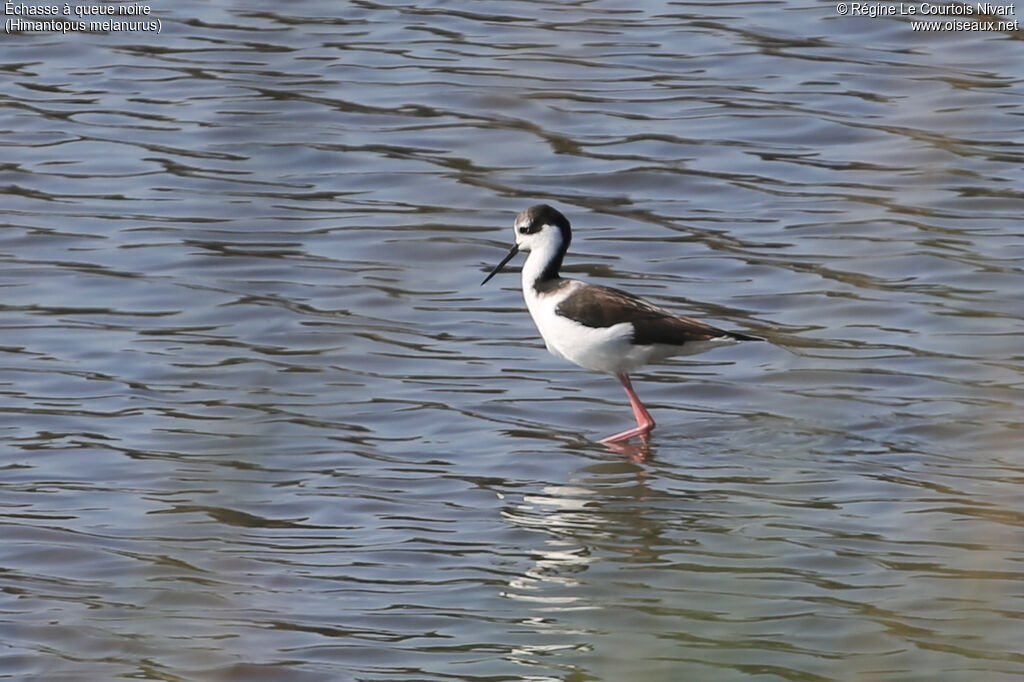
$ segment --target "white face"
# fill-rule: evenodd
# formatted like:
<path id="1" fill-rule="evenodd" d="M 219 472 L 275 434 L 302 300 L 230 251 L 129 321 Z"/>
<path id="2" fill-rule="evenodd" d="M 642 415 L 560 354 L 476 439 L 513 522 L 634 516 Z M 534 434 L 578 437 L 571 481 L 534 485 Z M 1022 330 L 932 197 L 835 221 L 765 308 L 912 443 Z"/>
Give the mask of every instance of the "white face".
<path id="1" fill-rule="evenodd" d="M 543 250 L 545 249 L 556 250 L 562 245 L 563 237 L 563 232 L 545 213 L 538 211 L 536 207 L 522 212 L 517 217 L 514 223 L 515 242 L 521 251 Z"/>
<path id="2" fill-rule="evenodd" d="M 539 225 L 533 224 L 528 220 L 524 220 L 522 215 L 516 221 L 514 226 L 515 234 L 515 242 L 520 251 L 529 251 L 542 248 L 547 245 L 560 242 L 561 238 L 557 227 L 544 223 Z"/>

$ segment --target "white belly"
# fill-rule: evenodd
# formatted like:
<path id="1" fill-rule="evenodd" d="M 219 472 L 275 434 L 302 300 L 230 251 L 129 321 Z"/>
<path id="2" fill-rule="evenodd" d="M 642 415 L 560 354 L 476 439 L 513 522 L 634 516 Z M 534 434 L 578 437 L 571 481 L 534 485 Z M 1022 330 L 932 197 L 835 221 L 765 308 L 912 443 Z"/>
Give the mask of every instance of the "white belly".
<path id="1" fill-rule="evenodd" d="M 530 289 L 524 296 L 531 315 L 550 352 L 556 356 L 570 361 L 589 370 L 613 374 L 631 371 L 648 361 L 649 352 L 644 352 L 643 348 L 632 344 L 633 327 L 627 323 L 601 328 L 588 327 L 556 314 L 557 304 L 580 282 L 573 282 L 555 294 L 539 295 Z"/>
<path id="2" fill-rule="evenodd" d="M 531 288 L 524 289 L 524 296 L 530 313 L 549 351 L 556 356 L 570 361 L 588 370 L 612 374 L 629 373 L 646 364 L 677 355 L 685 355 L 702 352 L 713 346 L 730 343 L 731 339 L 725 338 L 675 345 L 662 344 L 633 345 L 633 326 L 626 322 L 607 327 L 589 327 L 556 314 L 557 305 L 578 286 L 583 286 L 582 282 L 572 281 L 557 292 L 539 294 Z"/>

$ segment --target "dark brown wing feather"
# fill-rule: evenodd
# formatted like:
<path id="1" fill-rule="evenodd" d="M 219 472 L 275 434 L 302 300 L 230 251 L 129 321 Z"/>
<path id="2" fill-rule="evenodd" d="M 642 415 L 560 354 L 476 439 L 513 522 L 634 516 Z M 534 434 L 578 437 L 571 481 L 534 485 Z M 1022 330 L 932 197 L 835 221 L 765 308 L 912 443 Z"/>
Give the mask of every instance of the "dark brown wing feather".
<path id="1" fill-rule="evenodd" d="M 636 345 L 665 344 L 679 345 L 693 341 L 702 341 L 723 336 L 740 340 L 760 340 L 755 337 L 723 330 L 694 319 L 676 315 L 627 292 L 614 288 L 595 285 L 587 285 L 578 289 L 556 307 L 556 312 L 585 326 L 596 328 L 609 327 L 622 322 L 632 323 L 634 329 L 632 342 Z"/>

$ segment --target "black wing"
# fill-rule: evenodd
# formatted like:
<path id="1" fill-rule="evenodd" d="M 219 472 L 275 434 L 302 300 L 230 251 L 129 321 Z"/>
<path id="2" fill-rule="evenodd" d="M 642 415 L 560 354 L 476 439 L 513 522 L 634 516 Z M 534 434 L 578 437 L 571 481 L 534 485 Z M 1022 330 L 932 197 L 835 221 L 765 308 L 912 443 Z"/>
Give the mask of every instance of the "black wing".
<path id="1" fill-rule="evenodd" d="M 584 285 L 556 307 L 556 312 L 585 326 L 596 328 L 609 327 L 625 321 L 633 325 L 633 344 L 638 345 L 665 344 L 675 345 L 724 337 L 740 340 L 761 340 L 756 337 L 720 329 L 695 319 L 677 315 L 622 290 L 596 285 Z"/>

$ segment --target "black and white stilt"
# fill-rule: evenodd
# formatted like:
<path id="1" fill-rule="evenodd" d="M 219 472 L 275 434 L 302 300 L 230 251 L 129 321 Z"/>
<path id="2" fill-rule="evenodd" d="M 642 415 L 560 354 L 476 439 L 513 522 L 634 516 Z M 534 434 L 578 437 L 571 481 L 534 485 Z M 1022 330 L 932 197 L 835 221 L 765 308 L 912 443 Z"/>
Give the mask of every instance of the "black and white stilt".
<path id="1" fill-rule="evenodd" d="M 484 279 L 484 285 L 520 251 L 528 251 L 529 255 L 522 270 L 522 288 L 527 307 L 549 351 L 586 369 L 616 375 L 628 395 L 637 423 L 635 427 L 602 439 L 601 443 L 614 444 L 639 436 L 646 444 L 655 422 L 635 392 L 628 375 L 641 366 L 673 356 L 697 353 L 721 344 L 762 339 L 746 334 L 723 330 L 694 319 L 677 315 L 622 290 L 561 277 L 559 271 L 571 241 L 570 223 L 560 212 L 547 204 L 531 206 L 519 214 L 514 222 L 515 242 L 508 254 Z"/>

